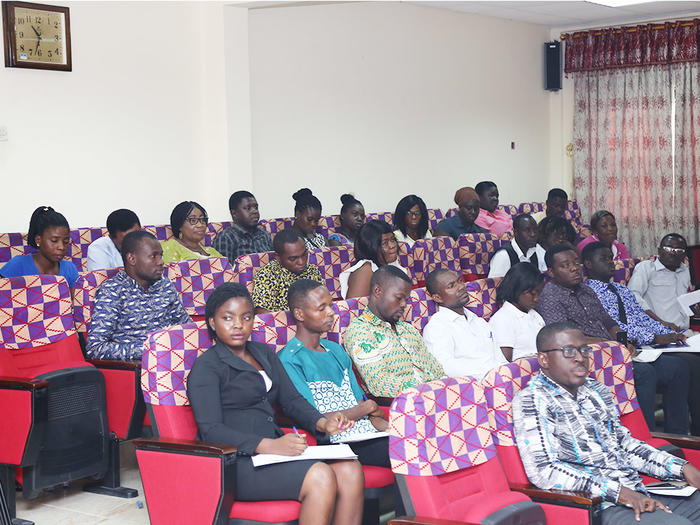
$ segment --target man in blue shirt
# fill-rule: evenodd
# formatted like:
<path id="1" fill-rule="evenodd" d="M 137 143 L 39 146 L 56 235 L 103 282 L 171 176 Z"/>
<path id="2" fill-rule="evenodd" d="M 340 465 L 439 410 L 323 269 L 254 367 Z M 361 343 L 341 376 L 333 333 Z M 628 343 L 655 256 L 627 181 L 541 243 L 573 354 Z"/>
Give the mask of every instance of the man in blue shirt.
<path id="1" fill-rule="evenodd" d="M 87 342 L 87 354 L 88 358 L 119 360 L 141 360 L 144 342 L 150 333 L 173 325 L 191 322 L 172 283 L 163 274 L 162 246 L 153 235 L 143 230 L 128 233 L 121 242 L 124 270 L 107 281 L 97 290 Z"/>
<path id="2" fill-rule="evenodd" d="M 604 308 L 613 320 L 617 321 L 619 327 L 627 333 L 628 339 L 638 345 L 656 344 L 666 346 L 685 340 L 685 335 L 675 332 L 660 322 L 650 317 L 639 304 L 633 292 L 626 286 L 620 283 L 610 282 L 615 270 L 612 252 L 609 246 L 600 242 L 594 242 L 587 245 L 582 252 L 583 263 L 590 278 L 584 283 L 595 292 Z M 700 355 L 689 353 L 667 353 L 666 355 L 677 356 L 684 360 L 690 372 L 688 397 L 691 419 L 690 432 L 694 435 L 700 435 Z"/>

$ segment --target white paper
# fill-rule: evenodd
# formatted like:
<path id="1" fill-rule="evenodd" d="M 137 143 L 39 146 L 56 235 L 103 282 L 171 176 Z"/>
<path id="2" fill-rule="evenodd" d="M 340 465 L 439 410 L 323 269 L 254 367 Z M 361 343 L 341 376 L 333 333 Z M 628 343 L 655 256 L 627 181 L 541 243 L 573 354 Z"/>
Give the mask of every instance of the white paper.
<path id="1" fill-rule="evenodd" d="M 637 355 L 633 357 L 633 361 L 646 363 L 653 362 L 662 354 L 662 350 L 648 348 L 646 349 L 641 349 Z"/>
<path id="2" fill-rule="evenodd" d="M 310 446 L 305 449 L 303 453 L 297 456 L 289 456 L 273 454 L 257 454 L 252 456 L 253 467 L 256 467 L 273 464 L 287 462 L 305 460 L 327 460 L 354 459 L 357 457 L 350 447 L 345 444 L 336 444 L 334 445 Z"/>
<path id="3" fill-rule="evenodd" d="M 388 432 L 366 432 L 364 433 L 354 434 L 347 437 L 341 440 L 341 443 L 349 443 L 362 441 L 380 438 L 389 436 Z"/>
<path id="4" fill-rule="evenodd" d="M 694 313 L 690 306 L 700 302 L 700 290 L 699 290 L 678 296 L 677 300 L 681 306 L 683 311 L 689 316 L 693 316 Z"/>
<path id="5" fill-rule="evenodd" d="M 652 494 L 667 496 L 683 497 L 687 497 L 693 494 L 697 490 L 695 487 L 688 485 L 669 488 L 659 488 L 652 486 L 646 486 L 647 490 Z"/>

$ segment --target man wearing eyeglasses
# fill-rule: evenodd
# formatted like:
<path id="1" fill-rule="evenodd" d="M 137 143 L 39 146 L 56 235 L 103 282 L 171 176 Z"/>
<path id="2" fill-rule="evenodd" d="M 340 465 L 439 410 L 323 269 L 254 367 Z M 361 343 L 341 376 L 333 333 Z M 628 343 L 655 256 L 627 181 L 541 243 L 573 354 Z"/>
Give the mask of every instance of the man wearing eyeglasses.
<path id="1" fill-rule="evenodd" d="M 553 323 L 542 328 L 536 339 L 537 355 L 541 373 L 535 376 L 524 389 L 516 394 L 512 405 L 515 438 L 525 470 L 531 482 L 539 488 L 589 492 L 603 498 L 602 525 L 622 525 L 636 523 L 674 525 L 698 523 L 700 519 L 700 494 L 696 492 L 688 497 L 650 496 L 643 484 L 639 472 L 661 479 L 685 481 L 695 487 L 700 487 L 700 471 L 685 460 L 668 454 L 632 437 L 628 429 L 620 423 L 616 405 L 608 388 L 588 376 L 590 351 L 583 333 L 570 323 Z"/>
<path id="2" fill-rule="evenodd" d="M 688 267 L 683 262 L 686 256 L 687 242 L 679 233 L 671 233 L 664 236 L 659 244 L 657 260 L 643 260 L 635 266 L 633 275 L 629 282 L 628 287 L 635 295 L 639 303 L 649 316 L 659 321 L 673 331 L 681 331 L 689 328 L 690 318 L 682 309 L 676 298 L 688 292 L 690 287 L 690 275 Z"/>

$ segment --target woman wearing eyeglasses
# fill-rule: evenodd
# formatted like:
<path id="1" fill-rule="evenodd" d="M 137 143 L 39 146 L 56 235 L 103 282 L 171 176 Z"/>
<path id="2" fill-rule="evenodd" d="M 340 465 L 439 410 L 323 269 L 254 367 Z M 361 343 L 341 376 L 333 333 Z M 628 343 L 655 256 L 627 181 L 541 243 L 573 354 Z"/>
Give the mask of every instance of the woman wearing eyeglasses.
<path id="1" fill-rule="evenodd" d="M 432 238 L 429 226 L 427 208 L 423 200 L 418 196 L 411 194 L 401 199 L 397 205 L 394 215 L 394 234 L 397 240 L 401 242 L 406 242 L 409 246 L 413 245 L 415 241 L 425 238 Z"/>
<path id="2" fill-rule="evenodd" d="M 398 264 L 398 244 L 395 238 L 390 225 L 383 221 L 371 220 L 364 224 L 360 229 L 354 245 L 354 255 L 357 262 L 352 266 L 340 274 L 339 278 L 342 298 L 363 297 L 370 295 L 370 283 L 373 273 L 380 267 L 386 265 L 394 265 L 408 274 L 407 270 Z"/>
<path id="3" fill-rule="evenodd" d="M 629 259 L 630 255 L 626 246 L 621 241 L 617 240 L 617 235 L 618 231 L 614 215 L 610 211 L 604 210 L 599 210 L 592 215 L 591 220 L 591 227 L 593 234 L 580 242 L 577 247 L 578 253 L 580 255 L 584 247 L 592 242 L 599 241 L 609 246 L 613 253 L 613 260 Z"/>
<path id="4" fill-rule="evenodd" d="M 223 256 L 211 246 L 205 246 L 204 242 L 208 223 L 208 216 L 203 207 L 194 201 L 185 201 L 178 204 L 173 210 L 170 217 L 171 226 L 174 238 L 162 243 L 163 253 L 163 263 L 168 263 L 192 259 Z"/>

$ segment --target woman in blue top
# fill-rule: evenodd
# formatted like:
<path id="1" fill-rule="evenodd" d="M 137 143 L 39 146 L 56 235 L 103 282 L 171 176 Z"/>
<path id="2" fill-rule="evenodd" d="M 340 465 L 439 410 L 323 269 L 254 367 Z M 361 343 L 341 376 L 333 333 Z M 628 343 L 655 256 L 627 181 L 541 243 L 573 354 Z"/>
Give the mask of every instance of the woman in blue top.
<path id="1" fill-rule="evenodd" d="M 296 335 L 278 355 L 297 391 L 323 414 L 341 413 L 355 422 L 353 427 L 330 437 L 331 443 L 348 442 L 362 464 L 389 467 L 388 437 L 372 436 L 380 431 L 386 431 L 389 426 L 380 407 L 373 401 L 366 398 L 354 375 L 350 358 L 339 344 L 320 337 L 331 329 L 335 318 L 331 296 L 324 285 L 308 279 L 301 279 L 292 284 L 288 292 L 289 307 L 297 323 Z"/>
<path id="2" fill-rule="evenodd" d="M 73 263 L 64 259 L 70 245 L 70 232 L 69 225 L 65 217 L 49 206 L 41 206 L 34 211 L 31 217 L 27 237 L 28 244 L 37 250 L 35 253 L 15 256 L 0 269 L 0 276 L 9 277 L 44 274 L 65 276 L 70 288 L 74 287 L 78 277 L 78 271 Z"/>

